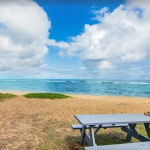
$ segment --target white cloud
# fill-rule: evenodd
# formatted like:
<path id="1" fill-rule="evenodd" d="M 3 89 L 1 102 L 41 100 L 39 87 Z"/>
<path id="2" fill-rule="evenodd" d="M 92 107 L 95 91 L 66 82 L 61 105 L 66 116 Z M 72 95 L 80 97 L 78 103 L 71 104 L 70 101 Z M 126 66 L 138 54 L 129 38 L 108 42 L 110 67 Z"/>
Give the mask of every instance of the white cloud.
<path id="1" fill-rule="evenodd" d="M 134 53 L 128 53 L 121 58 L 123 62 L 127 62 L 132 63 L 136 62 L 141 61 L 145 58 L 146 58 L 146 53 L 142 52 L 144 53 L 140 52 L 142 53 L 136 53 L 138 54 Z"/>
<path id="2" fill-rule="evenodd" d="M 113 69 L 114 68 L 110 62 L 106 61 L 102 61 L 99 66 L 100 69 Z"/>
<path id="3" fill-rule="evenodd" d="M 55 41 L 55 45 L 49 43 L 49 45 L 58 46 L 61 50 L 61 54 L 63 53 L 64 56 L 72 56 L 79 57 L 83 61 L 87 68 L 92 69 L 106 70 L 110 69 L 114 69 L 116 71 L 122 70 L 122 66 L 126 66 L 127 68 L 131 67 L 131 63 L 134 63 L 134 67 L 141 62 L 145 62 L 149 61 L 150 53 L 150 43 L 149 45 L 150 37 L 150 1 L 146 0 L 141 2 L 141 0 L 127 0 L 126 4 L 118 6 L 113 12 L 109 12 L 108 8 L 102 8 L 101 10 L 97 10 L 93 11 L 96 15 L 94 19 L 96 19 L 100 22 L 96 24 L 92 25 L 85 24 L 84 28 L 84 32 L 80 34 L 75 37 L 70 38 L 71 42 L 64 43 L 62 47 L 60 43 Z M 141 65 L 139 69 L 142 69 Z"/>
<path id="4" fill-rule="evenodd" d="M 101 9 L 96 11 L 97 10 L 91 11 L 97 16 L 91 19 L 96 20 L 101 21 L 102 19 L 105 15 L 106 14 L 109 12 L 109 8 L 107 7 L 105 7 Z"/>
<path id="5" fill-rule="evenodd" d="M 61 42 L 57 42 L 53 39 L 49 39 L 47 42 L 47 44 L 53 46 L 57 46 L 63 49 L 65 49 L 69 47 L 69 44 L 63 41 Z"/>
<path id="6" fill-rule="evenodd" d="M 127 75 L 130 77 L 149 76 L 149 70 L 150 44 L 149 45 L 150 37 L 150 0 L 145 0 L 144 2 L 140 0 L 127 0 L 126 4 L 121 5 L 111 12 L 105 7 L 99 10 L 94 10 L 95 18 L 91 18 L 99 21 L 99 23 L 91 25 L 85 23 L 84 32 L 74 37 L 70 37 L 69 42 L 62 41 L 58 42 L 52 39 L 48 40 L 49 30 L 51 27 L 51 21 L 49 21 L 46 13 L 36 2 L 29 0 L 6 0 L 4 1 L 0 1 L 0 75 L 3 76 L 8 75 L 32 77 L 42 78 L 52 77 L 69 78 L 82 76 L 86 78 L 99 77 L 114 78 L 123 74 L 123 78 Z M 66 70 L 62 68 L 58 68 L 52 69 L 47 66 L 44 58 L 48 51 L 47 44 L 51 46 L 57 46 L 60 50 L 58 54 L 62 57 L 67 56 L 71 56 L 80 58 L 85 66 L 78 69 L 70 69 Z"/>
<path id="7" fill-rule="evenodd" d="M 47 67 L 44 63 L 44 58 L 48 51 L 47 45 L 46 44 L 49 34 L 49 30 L 51 27 L 51 23 L 48 19 L 48 17 L 44 10 L 38 5 L 34 1 L 28 0 L 7 0 L 3 1 L 0 1 L 0 74 L 3 75 L 11 73 L 9 74 L 31 74 L 36 71 L 40 68 Z"/>
<path id="8" fill-rule="evenodd" d="M 78 69 L 83 70 L 87 69 L 85 68 L 87 67 L 81 67 Z"/>

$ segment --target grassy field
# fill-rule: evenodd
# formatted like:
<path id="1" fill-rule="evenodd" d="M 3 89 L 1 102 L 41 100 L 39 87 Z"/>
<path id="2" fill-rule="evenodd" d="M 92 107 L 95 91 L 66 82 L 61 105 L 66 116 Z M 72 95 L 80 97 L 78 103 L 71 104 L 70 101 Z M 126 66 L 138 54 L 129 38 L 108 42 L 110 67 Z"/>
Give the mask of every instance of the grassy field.
<path id="1" fill-rule="evenodd" d="M 0 102 L 0 150 L 84 150 L 84 147 L 88 146 L 85 140 L 83 146 L 80 146 L 80 135 L 81 135 L 79 130 L 72 130 L 71 125 L 74 124 L 78 124 L 78 122 L 73 115 L 77 114 L 104 114 L 127 113 L 140 113 L 142 114 L 150 109 L 150 99 L 146 98 L 111 97 L 81 96 L 72 96 L 72 98 L 69 97 L 65 99 L 57 99 L 53 100 L 49 99 L 33 98 L 27 98 L 21 95 L 17 95 L 19 96 Z M 126 143 L 126 134 L 118 128 L 112 128 L 110 129 L 102 129 L 97 133 L 96 137 L 96 141 L 97 145 L 101 145 L 116 144 Z M 146 133 L 143 125 L 138 125 L 136 128 L 138 131 L 146 136 Z M 136 139 L 132 138 L 131 142 L 138 142 Z"/>
<path id="2" fill-rule="evenodd" d="M 70 128 L 70 124 L 67 124 L 67 122 L 63 122 L 63 124 L 61 123 L 53 124 L 53 126 L 49 124 L 49 125 L 47 124 L 44 129 L 43 127 L 43 132 L 45 133 L 44 142 L 40 145 L 39 149 L 42 150 L 54 149 L 55 150 L 84 150 L 84 147 L 90 146 L 84 141 L 83 147 L 82 145 L 81 147 L 79 143 L 80 137 L 80 132 L 79 130 L 71 132 L 65 133 L 62 132 L 63 129 L 66 129 L 63 131 L 67 132 L 67 128 L 68 130 Z M 105 145 L 118 144 L 129 143 L 125 140 L 126 138 L 126 133 L 125 133 L 118 128 L 114 128 L 116 129 L 110 128 L 112 129 L 101 129 L 97 134 L 95 138 L 97 146 L 98 145 Z M 143 125 L 139 125 L 136 128 L 138 131 L 139 129 L 142 134 L 146 135 Z M 134 138 L 132 138 L 131 142 L 137 142 L 139 141 Z M 60 130 L 60 132 L 57 132 L 55 128 L 55 126 L 57 126 L 57 130 Z M 52 128 L 48 127 L 51 126 Z M 66 135 L 67 133 L 67 137 Z"/>

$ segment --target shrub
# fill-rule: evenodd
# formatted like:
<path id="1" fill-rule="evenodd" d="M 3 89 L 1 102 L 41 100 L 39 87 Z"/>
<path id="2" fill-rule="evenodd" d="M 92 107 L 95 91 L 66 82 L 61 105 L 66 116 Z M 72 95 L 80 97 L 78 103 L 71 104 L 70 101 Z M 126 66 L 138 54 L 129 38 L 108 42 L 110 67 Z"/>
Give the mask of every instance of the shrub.
<path id="1" fill-rule="evenodd" d="M 23 95 L 27 98 L 37 98 L 48 99 L 46 98 L 51 99 L 60 99 L 67 98 L 71 97 L 66 95 L 54 93 L 30 93 L 25 95 Z"/>

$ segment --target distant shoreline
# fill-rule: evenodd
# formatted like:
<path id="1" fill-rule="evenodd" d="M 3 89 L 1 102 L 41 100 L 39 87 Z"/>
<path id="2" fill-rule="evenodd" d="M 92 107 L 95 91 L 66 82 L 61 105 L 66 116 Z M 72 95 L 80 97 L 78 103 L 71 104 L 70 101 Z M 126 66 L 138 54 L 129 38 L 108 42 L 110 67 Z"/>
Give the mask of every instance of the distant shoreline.
<path id="1" fill-rule="evenodd" d="M 121 96 L 111 95 L 95 95 L 81 94 L 74 94 L 60 93 L 62 94 L 68 95 L 74 97 L 83 98 L 87 98 L 85 97 L 89 98 L 93 98 L 91 99 L 95 98 L 93 99 L 98 98 L 98 99 L 101 98 L 105 98 L 103 97 L 110 98 L 130 98 L 133 99 L 131 98 L 135 99 L 133 98 L 142 99 L 149 99 L 150 101 L 150 97 L 145 97 L 131 96 L 125 96 L 119 95 Z M 27 91 L 29 92 L 25 91 L 0 91 L 0 93 L 7 93 L 14 94 L 20 96 L 22 96 L 29 93 L 58 93 L 60 92 L 37 92 Z"/>

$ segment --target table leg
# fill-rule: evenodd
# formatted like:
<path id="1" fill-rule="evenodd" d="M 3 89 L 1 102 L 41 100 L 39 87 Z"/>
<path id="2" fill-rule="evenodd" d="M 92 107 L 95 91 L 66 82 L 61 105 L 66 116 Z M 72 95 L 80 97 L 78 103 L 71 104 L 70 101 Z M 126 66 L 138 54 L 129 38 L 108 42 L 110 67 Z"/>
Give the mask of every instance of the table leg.
<path id="1" fill-rule="evenodd" d="M 132 137 L 132 135 L 128 134 L 127 133 L 126 141 L 130 142 Z M 136 124 L 129 124 L 130 128 L 130 129 L 135 131 Z"/>
<path id="2" fill-rule="evenodd" d="M 92 145 L 92 146 L 96 146 L 95 141 L 94 133 L 93 128 L 93 126 L 89 126 L 90 136 L 91 141 Z"/>
<path id="3" fill-rule="evenodd" d="M 83 145 L 83 140 L 84 140 L 91 146 L 96 146 L 95 141 L 94 133 L 93 128 L 93 126 L 89 126 L 89 130 L 90 134 L 89 135 L 86 131 L 86 126 L 83 126 L 81 132 L 80 145 Z"/>
<path id="4" fill-rule="evenodd" d="M 97 132 L 98 132 L 102 125 L 99 125 L 96 129 L 94 133 L 95 136 Z"/>
<path id="5" fill-rule="evenodd" d="M 83 126 L 82 128 L 80 141 L 80 145 L 83 145 L 83 141 L 85 136 L 85 132 L 86 126 Z"/>
<path id="6" fill-rule="evenodd" d="M 131 124 L 133 125 L 129 124 L 130 128 L 126 127 L 121 127 L 122 130 L 127 133 L 127 137 L 126 140 L 129 141 L 131 140 L 132 136 L 142 142 L 150 141 L 150 138 L 148 138 L 143 135 L 139 133 L 135 130 L 135 124 Z M 147 132 L 149 135 L 149 130 L 146 124 L 146 128 L 148 132 Z"/>
<path id="7" fill-rule="evenodd" d="M 150 139 L 150 127 L 148 123 L 144 123 L 145 128 L 148 136 Z"/>

